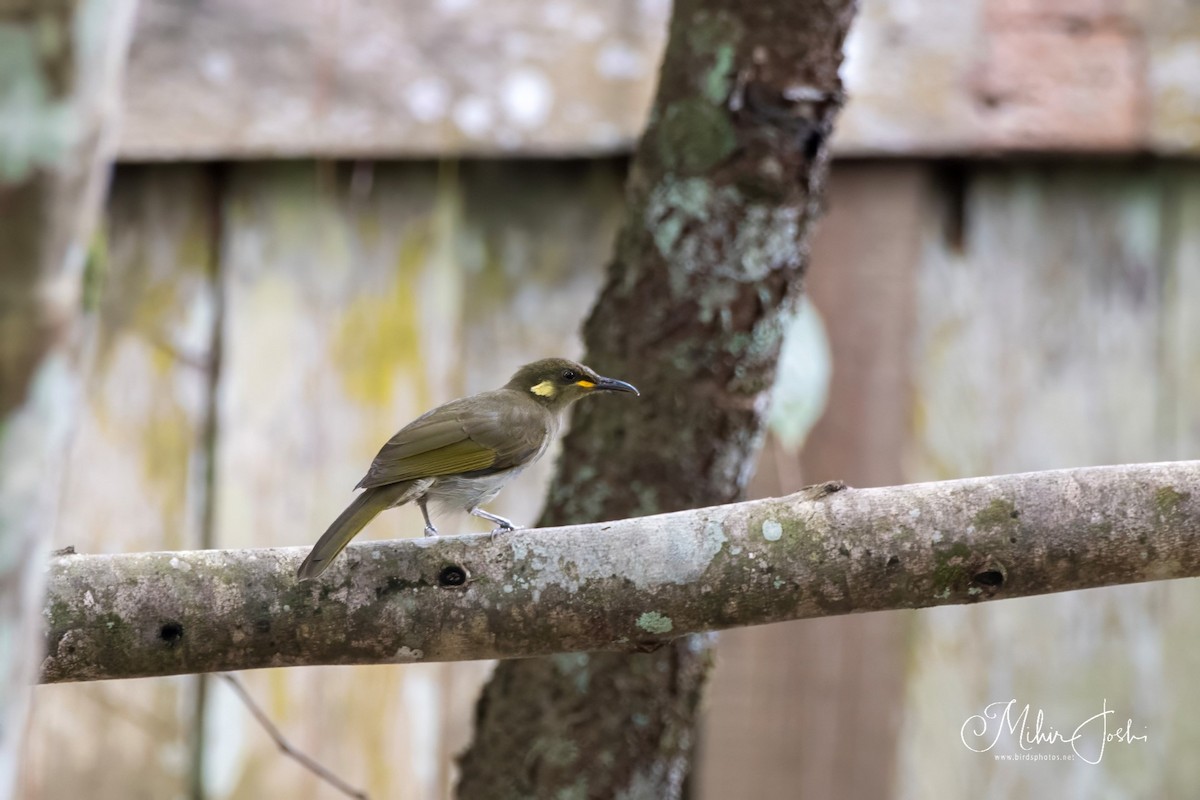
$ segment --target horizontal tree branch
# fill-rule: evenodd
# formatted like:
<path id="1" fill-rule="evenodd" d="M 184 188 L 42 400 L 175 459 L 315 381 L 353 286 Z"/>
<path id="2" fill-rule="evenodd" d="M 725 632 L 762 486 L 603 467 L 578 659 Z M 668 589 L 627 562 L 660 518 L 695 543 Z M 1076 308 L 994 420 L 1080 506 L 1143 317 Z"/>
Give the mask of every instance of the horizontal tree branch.
<path id="1" fill-rule="evenodd" d="M 58 556 L 50 564 L 44 682 L 88 680 L 319 664 L 365 664 L 520 657 L 577 651 L 648 649 L 685 633 L 873 610 L 925 607 L 1200 575 L 1200 461 L 1050 471 L 872 489 L 844 489 L 829 483 L 792 496 L 606 523 L 506 533 L 368 543 L 350 547 L 321 580 L 299 583 L 293 573 L 308 548 Z"/>

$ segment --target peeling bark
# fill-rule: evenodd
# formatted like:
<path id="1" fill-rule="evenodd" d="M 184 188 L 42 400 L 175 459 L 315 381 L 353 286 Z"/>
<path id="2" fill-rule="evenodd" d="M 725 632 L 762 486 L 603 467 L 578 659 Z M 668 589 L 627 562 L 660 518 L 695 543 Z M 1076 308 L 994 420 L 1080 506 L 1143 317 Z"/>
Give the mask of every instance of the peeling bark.
<path id="1" fill-rule="evenodd" d="M 859 490 L 822 485 L 788 497 L 571 527 L 353 545 L 321 581 L 297 582 L 293 574 L 307 547 L 60 556 L 51 561 L 46 615 L 49 624 L 42 680 L 56 682 L 319 664 L 370 664 L 557 655 L 552 659 L 522 661 L 553 685 L 564 681 L 565 704 L 582 707 L 601 682 L 610 701 L 629 692 L 647 703 L 644 669 L 656 674 L 664 663 L 683 671 L 699 668 L 679 652 L 699 647 L 694 636 L 663 646 L 686 633 L 855 612 L 965 603 L 1111 585 L 1200 575 L 1200 461 L 1063 470 Z M 660 648 L 664 658 L 627 658 L 628 672 L 593 670 L 598 651 L 641 651 Z M 637 737 L 663 724 L 635 710 L 607 730 Z M 563 724 L 534 703 L 523 710 L 528 725 Z M 670 671 L 650 682 L 690 682 Z"/>
<path id="2" fill-rule="evenodd" d="M 818 213 L 830 136 L 843 96 L 838 73 L 843 43 L 857 4 L 852 0 L 746 3 L 729 0 L 679 0 L 674 7 L 656 98 L 628 177 L 626 214 L 604 288 L 584 329 L 588 364 L 637 382 L 644 398 L 626 409 L 579 408 L 568 436 L 542 525 L 631 517 L 730 502 L 741 497 L 757 454 L 785 321 L 791 313 L 807 259 L 809 230 Z M 710 655 L 703 642 L 689 640 L 648 655 L 592 657 L 570 672 L 532 661 L 501 663 L 479 702 L 475 741 L 463 756 L 459 797 L 679 797 L 689 769 L 698 702 Z"/>

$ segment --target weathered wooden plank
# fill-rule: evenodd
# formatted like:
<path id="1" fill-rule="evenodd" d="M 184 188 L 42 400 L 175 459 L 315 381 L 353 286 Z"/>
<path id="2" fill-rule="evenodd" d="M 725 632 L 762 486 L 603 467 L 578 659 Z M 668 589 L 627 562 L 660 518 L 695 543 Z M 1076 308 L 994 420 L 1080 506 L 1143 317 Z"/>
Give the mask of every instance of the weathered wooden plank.
<path id="1" fill-rule="evenodd" d="M 620 174 L 615 164 L 474 164 L 362 166 L 344 171 L 304 165 L 246 166 L 233 171 L 225 228 L 226 328 L 222 377 L 217 529 L 220 547 L 311 543 L 353 496 L 351 489 L 382 442 L 403 424 L 438 402 L 500 384 L 519 363 L 551 353 L 578 354 L 574 332 L 591 305 L 620 205 Z M 246 676 L 247 683 L 293 740 L 354 784 L 365 785 L 378 798 L 435 798 L 449 793 L 453 756 L 468 739 L 471 706 L 490 665 L 480 664 L 271 671 Z M 236 749 L 210 738 L 210 786 L 228 798 L 302 795 L 316 790 L 313 777 L 282 757 L 244 712 L 219 689 L 210 708 L 210 728 L 238 741 Z M 551 463 L 547 459 L 521 477 L 491 507 L 527 524 L 535 519 Z M 382 514 L 362 536 L 420 536 L 423 525 L 415 508 Z M 447 518 L 442 531 L 479 529 L 464 518 Z"/>
<path id="2" fill-rule="evenodd" d="M 145 0 L 127 87 L 128 106 L 122 152 L 129 159 L 289 156 L 417 156 L 467 154 L 593 154 L 628 150 L 644 126 L 665 34 L 669 0 L 632 0 L 596 5 L 574 0 L 520 0 L 482 5 L 473 0 L 333 3 L 317 0 L 281 5 L 239 0 Z M 1200 10 L 1185 0 L 1149 3 L 1096 0 L 933 0 L 909 4 L 866 0 L 848 42 L 844 72 L 850 98 L 834 139 L 839 154 L 968 154 L 983 151 L 1073 151 L 1194 153 L 1200 151 L 1200 104 L 1194 79 L 1200 51 Z"/>
<path id="3" fill-rule="evenodd" d="M 109 202 L 106 260 L 90 290 L 99 303 L 93 359 L 80 421 L 67 462 L 64 498 L 55 544 L 93 553 L 200 547 L 204 502 L 205 430 L 211 384 L 209 373 L 216 304 L 209 220 L 210 185 L 200 168 L 122 169 Z M 38 688 L 28 741 L 23 796 L 29 798 L 96 797 L 169 797 L 182 795 L 187 785 L 193 678 L 156 680 Z"/>
<path id="4" fill-rule="evenodd" d="M 1160 361 L 1160 403 L 1155 414 L 1158 425 L 1157 451 L 1177 459 L 1200 451 L 1200 225 L 1200 165 L 1190 164 L 1165 172 L 1161 228 L 1163 259 L 1161 269 L 1162 315 L 1159 327 L 1162 337 Z M 1200 592 L 1193 587 L 1171 586 L 1166 593 L 1155 595 L 1151 613 L 1161 620 L 1159 647 L 1163 657 L 1156 663 L 1161 697 L 1151 699 L 1161 712 L 1150 720 L 1167 753 L 1163 760 L 1169 765 L 1162 777 L 1163 796 L 1183 796 L 1200 784 L 1200 764 L 1181 753 L 1200 738 L 1200 715 L 1189 713 L 1199 704 L 1194 677 L 1199 657 L 1195 643 L 1200 641 L 1200 621 L 1195 611 Z M 1159 654 L 1148 647 L 1148 660 Z"/>
<path id="5" fill-rule="evenodd" d="M 1132 166 L 980 169 L 970 178 L 963 195 L 962 236 L 955 242 L 935 220 L 926 223 L 914 365 L 916 411 L 908 460 L 911 480 L 1175 457 L 1200 450 L 1200 404 L 1195 403 L 1200 340 L 1195 331 L 1193 298 L 1198 267 L 1196 236 L 1180 214 L 1196 210 L 1197 169 L 1177 166 L 1167 171 Z M 1200 600 L 1196 581 L 1078 593 L 976 608 L 927 611 L 916 617 L 900 745 L 897 793 L 902 797 L 982 795 L 1004 797 L 1173 796 L 1194 786 L 1189 744 L 1197 729 L 1189 710 L 1200 702 L 1191 674 L 1196 656 L 1189 612 Z M 1106 706 L 1114 711 L 1108 733 L 1132 719 L 1132 731 L 1150 740 L 1106 748 L 1102 763 L 1005 763 L 992 756 L 1023 752 L 1007 734 L 991 753 L 971 753 L 958 738 L 963 723 L 990 703 L 1012 700 L 1031 706 L 1030 732 L 1038 709 L 1045 709 L 1045 723 L 1066 735 Z M 1069 747 L 1034 746 L 1032 753 L 1072 753 Z M 1090 732 L 1085 747 L 1094 758 L 1098 740 Z"/>
<path id="6" fill-rule="evenodd" d="M 640 129 L 649 107 L 670 2 L 629 0 L 600 4 L 563 0 L 548 4 L 535 0 L 482 4 L 469 0 L 421 0 L 399 4 L 377 0 L 349 3 L 310 0 L 280 5 L 241 0 L 217 0 L 200 5 L 184 0 L 147 0 L 141 17 L 133 56 L 123 153 L 132 158 L 310 155 L 436 155 L 509 152 L 600 153 L 625 148 Z"/>
<path id="7" fill-rule="evenodd" d="M 1143 51 L 1145 62 L 1144 70 L 1148 84 L 1146 92 L 1151 117 L 1148 123 L 1154 151 L 1195 155 L 1200 149 L 1200 84 L 1194 77 L 1200 69 L 1200 6 L 1186 0 L 1160 0 L 1142 5 L 1146 18 L 1147 43 Z"/>

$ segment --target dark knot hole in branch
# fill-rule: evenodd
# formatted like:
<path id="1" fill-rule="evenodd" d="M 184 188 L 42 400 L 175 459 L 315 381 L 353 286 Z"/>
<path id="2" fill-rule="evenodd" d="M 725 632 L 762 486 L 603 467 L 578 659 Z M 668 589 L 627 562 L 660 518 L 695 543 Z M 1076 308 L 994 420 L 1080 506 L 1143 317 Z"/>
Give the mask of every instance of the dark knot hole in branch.
<path id="1" fill-rule="evenodd" d="M 987 587 L 999 587 L 1003 584 L 1005 579 L 1004 575 L 1000 570 L 990 569 L 976 573 L 973 577 L 974 582 Z"/>
<path id="2" fill-rule="evenodd" d="M 174 646 L 182 639 L 184 631 L 182 624 L 175 621 L 168 621 L 161 625 L 158 637 L 170 646 Z"/>
<path id="3" fill-rule="evenodd" d="M 459 588 L 465 586 L 469 578 L 469 573 L 466 568 L 458 565 L 451 564 L 443 567 L 438 576 L 438 585 L 443 588 Z"/>

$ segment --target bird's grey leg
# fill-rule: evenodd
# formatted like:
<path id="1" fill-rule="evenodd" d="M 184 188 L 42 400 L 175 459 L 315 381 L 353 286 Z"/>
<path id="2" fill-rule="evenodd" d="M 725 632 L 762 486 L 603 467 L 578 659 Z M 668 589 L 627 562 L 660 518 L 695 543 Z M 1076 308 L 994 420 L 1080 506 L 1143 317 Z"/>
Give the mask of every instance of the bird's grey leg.
<path id="1" fill-rule="evenodd" d="M 417 501 L 425 521 L 424 535 L 427 537 L 433 537 L 438 536 L 438 532 L 431 520 L 427 508 L 427 499 L 423 497 Z"/>
<path id="2" fill-rule="evenodd" d="M 518 526 L 514 525 L 511 521 L 507 519 L 483 510 L 483 509 L 476 507 L 470 510 L 470 514 L 486 519 L 495 523 L 499 526 L 492 531 L 493 535 L 502 532 L 515 530 Z"/>

